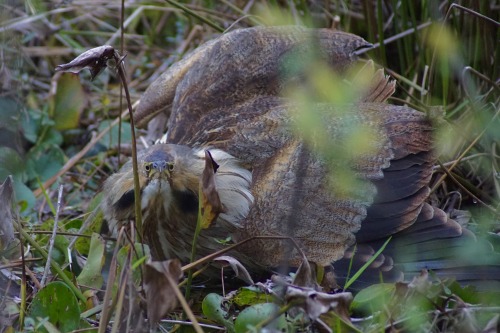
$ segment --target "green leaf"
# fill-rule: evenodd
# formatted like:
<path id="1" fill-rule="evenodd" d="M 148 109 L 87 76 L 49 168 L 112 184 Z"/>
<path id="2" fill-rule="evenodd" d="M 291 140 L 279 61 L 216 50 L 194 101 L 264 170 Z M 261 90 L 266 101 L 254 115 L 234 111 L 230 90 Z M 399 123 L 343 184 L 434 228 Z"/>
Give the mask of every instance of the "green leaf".
<path id="1" fill-rule="evenodd" d="M 0 97 L 0 119 L 2 119 L 2 124 L 1 122 L 0 128 L 11 129 L 18 127 L 19 120 L 21 113 L 22 106 L 13 99 L 8 98 Z"/>
<path id="2" fill-rule="evenodd" d="M 52 259 L 56 261 L 61 266 L 67 263 L 69 263 L 69 255 L 68 251 L 69 241 L 65 236 L 61 235 L 56 235 L 54 243 L 54 246 L 52 254 Z"/>
<path id="3" fill-rule="evenodd" d="M 238 333 L 248 332 L 253 327 L 275 315 L 279 310 L 279 306 L 273 303 L 261 303 L 249 307 L 243 310 L 238 316 L 235 321 L 235 332 Z M 284 313 L 272 322 L 265 327 L 273 331 L 278 331 L 287 332 L 287 324 Z"/>
<path id="4" fill-rule="evenodd" d="M 17 203 L 22 205 L 21 206 L 21 211 L 25 212 L 29 210 L 35 206 L 36 200 L 32 190 L 23 183 L 18 180 L 17 181 L 14 177 L 14 189 Z"/>
<path id="5" fill-rule="evenodd" d="M 108 148 L 116 147 L 118 143 L 118 138 L 119 128 L 117 124 L 98 142 Z M 122 122 L 121 129 L 121 139 L 122 143 L 131 141 L 131 137 L 130 124 L 127 122 Z M 100 122 L 99 129 L 100 132 L 110 126 L 111 122 L 112 121 L 107 120 Z"/>
<path id="6" fill-rule="evenodd" d="M 33 318 L 47 318 L 50 323 L 61 332 L 67 332 L 75 330 L 79 328 L 80 318 L 80 310 L 78 302 L 74 294 L 68 286 L 62 282 L 56 281 L 48 284 L 37 293 L 36 294 L 31 304 L 29 311 L 29 316 Z M 49 332 L 44 328 L 40 328 L 40 331 L 45 332 Z"/>
<path id="7" fill-rule="evenodd" d="M 121 247 L 117 254 L 117 262 L 120 269 L 124 267 L 125 263 L 129 260 L 127 259 L 129 251 L 133 252 L 133 258 L 132 262 L 140 259 L 148 255 L 149 255 L 149 248 L 145 244 L 139 243 L 135 243 L 134 246 L 135 249 L 133 250 L 130 248 L 130 244 Z M 132 277 L 133 281 L 137 282 L 141 281 L 142 277 L 141 270 L 134 270 L 132 273 Z"/>
<path id="8" fill-rule="evenodd" d="M 389 301 L 391 296 L 396 290 L 395 284 L 383 283 L 379 284 L 375 284 L 363 289 L 355 296 L 351 305 L 351 309 L 355 310 L 368 309 L 382 309 L 385 303 Z"/>
<path id="9" fill-rule="evenodd" d="M 234 326 L 233 322 L 229 319 L 230 317 L 226 309 L 224 309 L 224 298 L 216 293 L 210 293 L 203 299 L 202 306 L 202 311 L 205 316 L 209 319 L 218 323 L 225 326 L 229 332 L 234 332 Z"/>
<path id="10" fill-rule="evenodd" d="M 255 287 L 241 287 L 237 292 L 231 300 L 236 304 L 241 307 L 252 305 L 260 303 L 267 303 L 271 302 L 276 299 L 272 295 L 262 292 L 259 288 Z"/>
<path id="11" fill-rule="evenodd" d="M 87 287 L 95 289 L 98 289 L 102 287 L 104 281 L 101 273 L 105 258 L 104 254 L 105 250 L 105 243 L 101 236 L 97 233 L 93 233 L 91 238 L 90 251 L 85 265 L 81 273 L 77 278 L 78 283 Z"/>
<path id="12" fill-rule="evenodd" d="M 99 233 L 101 229 L 103 221 L 103 215 L 102 211 L 99 207 L 100 203 L 102 200 L 102 193 L 98 193 L 100 194 L 95 195 L 90 204 L 87 210 L 91 214 L 87 216 L 86 215 L 85 220 L 89 218 L 92 219 L 89 224 L 87 229 L 83 230 L 83 234 L 90 235 L 94 232 Z M 90 239 L 86 237 L 78 237 L 78 238 L 75 244 L 75 249 L 80 253 L 84 255 L 88 255 L 90 248 Z M 76 228 L 75 232 L 80 229 L 81 224 Z M 70 228 L 73 226 L 67 226 Z"/>
<path id="13" fill-rule="evenodd" d="M 19 154 L 14 150 L 10 148 L 6 147 L 0 147 L 0 180 L 4 180 L 8 175 L 13 175 L 14 178 L 22 181 L 26 179 L 25 167 L 25 163 Z"/>
<path id="14" fill-rule="evenodd" d="M 44 144 L 39 146 L 34 147 L 28 152 L 26 166 L 27 164 L 27 171 L 29 179 L 32 180 L 38 178 L 43 182 L 54 175 L 61 169 L 64 164 L 65 156 L 61 149 L 57 146 L 50 144 Z"/>
<path id="15" fill-rule="evenodd" d="M 21 152 L 23 143 L 22 140 L 22 130 L 20 124 L 20 118 L 22 118 L 26 115 L 24 114 L 22 106 L 12 99 L 0 97 L 0 146 L 5 146 L 20 150 Z"/>
<path id="16" fill-rule="evenodd" d="M 0 183 L 4 181 L 9 175 L 12 175 L 14 180 L 14 185 L 15 198 L 17 203 L 22 202 L 26 207 L 24 208 L 30 208 L 34 206 L 36 200 L 31 190 L 24 183 L 27 179 L 26 164 L 18 153 L 13 149 L 6 147 L 0 147 Z"/>
<path id="17" fill-rule="evenodd" d="M 39 134 L 41 131 L 42 126 L 44 126 L 44 119 L 47 119 L 48 117 L 46 113 L 43 113 L 37 110 L 28 110 L 28 116 L 21 118 L 21 124 L 23 132 L 24 137 L 30 142 L 34 144 L 37 142 Z"/>
<path id="18" fill-rule="evenodd" d="M 63 74 L 58 81 L 56 93 L 54 97 L 54 106 L 52 114 L 55 122 L 55 129 L 62 130 L 72 129 L 78 127 L 80 114 L 84 108 L 86 101 L 85 93 L 77 75 L 69 74 Z"/>

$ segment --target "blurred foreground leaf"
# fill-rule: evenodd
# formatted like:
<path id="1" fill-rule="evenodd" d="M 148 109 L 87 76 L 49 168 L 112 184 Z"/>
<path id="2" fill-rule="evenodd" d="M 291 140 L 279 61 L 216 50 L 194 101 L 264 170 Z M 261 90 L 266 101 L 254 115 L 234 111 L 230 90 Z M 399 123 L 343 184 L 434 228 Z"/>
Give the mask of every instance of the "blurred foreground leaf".
<path id="1" fill-rule="evenodd" d="M 266 320 L 274 316 L 279 310 L 279 306 L 273 303 L 261 303 L 249 307 L 242 311 L 238 316 L 235 321 L 235 333 L 242 333 L 251 331 L 253 327 Z M 276 331 L 287 332 L 287 324 L 284 313 L 272 322 L 265 327 L 271 331 Z"/>

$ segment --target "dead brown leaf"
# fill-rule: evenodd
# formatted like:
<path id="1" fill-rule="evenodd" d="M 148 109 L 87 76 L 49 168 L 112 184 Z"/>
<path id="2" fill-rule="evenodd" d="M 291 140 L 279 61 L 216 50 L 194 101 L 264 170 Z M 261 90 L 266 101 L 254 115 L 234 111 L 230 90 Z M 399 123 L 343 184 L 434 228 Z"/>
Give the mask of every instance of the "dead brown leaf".
<path id="1" fill-rule="evenodd" d="M 223 210 L 222 204 L 218 194 L 215 182 L 215 174 L 219 166 L 213 159 L 209 151 L 205 150 L 205 167 L 203 171 L 200 184 L 201 205 L 201 210 L 202 220 L 201 225 L 203 229 L 208 228 Z"/>
<path id="2" fill-rule="evenodd" d="M 78 73 L 82 70 L 86 68 L 90 69 L 91 75 L 91 80 L 93 80 L 103 69 L 107 67 L 110 60 L 114 60 L 119 58 L 119 55 L 112 46 L 108 45 L 104 45 L 87 50 L 67 64 L 63 64 L 56 66 L 55 70 L 65 72 Z"/>
<path id="3" fill-rule="evenodd" d="M 148 316 L 150 323 L 156 323 L 171 311 L 177 306 L 177 299 L 173 290 L 174 286 L 169 283 L 169 278 L 177 283 L 183 277 L 180 260 L 176 259 L 161 261 L 148 261 L 145 267 L 144 282 L 144 287 L 146 295 Z"/>
<path id="4" fill-rule="evenodd" d="M 235 273 L 235 275 L 247 283 L 253 285 L 254 283 L 249 273 L 245 267 L 236 259 L 234 257 L 228 256 L 220 256 L 216 258 L 213 260 L 223 265 L 223 267 L 230 266 L 233 270 Z"/>

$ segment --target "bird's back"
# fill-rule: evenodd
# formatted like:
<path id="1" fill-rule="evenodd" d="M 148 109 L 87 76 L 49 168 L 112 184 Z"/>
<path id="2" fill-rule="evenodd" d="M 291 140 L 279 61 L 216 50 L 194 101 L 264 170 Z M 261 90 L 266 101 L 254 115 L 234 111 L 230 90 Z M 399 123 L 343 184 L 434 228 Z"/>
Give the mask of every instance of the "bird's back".
<path id="1" fill-rule="evenodd" d="M 411 248 L 416 257 L 411 260 L 413 266 L 400 264 L 403 269 L 411 272 L 435 263 L 432 268 L 443 268 L 442 262 L 447 258 L 458 259 L 451 253 L 442 250 L 438 259 L 432 252 L 432 246 L 439 251 L 448 246 L 452 249 L 465 239 L 474 241 L 474 237 L 440 210 L 425 203 L 430 191 L 428 186 L 435 158 L 433 151 L 433 125 L 426 115 L 408 107 L 383 104 L 384 100 L 394 91 L 394 87 L 379 71 L 374 77 L 375 85 L 355 102 L 344 105 L 316 102 L 308 110 L 325 129 L 306 138 L 296 132 L 301 107 L 295 100 L 282 94 L 289 85 L 302 84 L 302 72 L 283 75 L 283 65 L 293 57 L 304 62 L 308 57 L 301 57 L 314 44 L 317 52 L 330 68 L 343 71 L 355 58 L 355 51 L 368 44 L 357 36 L 326 30 L 251 28 L 230 33 L 203 46 L 152 84 L 144 96 L 139 111 L 139 123 L 164 107 L 169 118 L 166 139 L 167 143 L 222 149 L 238 159 L 252 171 L 251 191 L 255 199 L 247 216 L 238 222 L 238 232 L 233 234 L 235 241 L 258 235 L 290 236 L 296 239 L 310 261 L 326 266 L 335 260 L 338 273 L 342 277 L 346 261 L 352 252 L 349 248 L 357 242 L 362 259 L 390 236 L 395 236 L 388 249 L 389 255 L 374 263 L 389 270 L 392 266 L 392 255 L 404 247 Z M 285 241 L 258 240 L 239 250 L 258 266 L 275 267 L 285 260 L 295 265 L 299 263 L 297 252 Z M 370 149 L 356 154 L 356 145 L 349 141 L 349 128 L 364 129 L 371 134 Z M 345 178 L 353 180 L 352 186 L 338 186 Z M 330 156 L 343 151 L 347 154 L 340 156 Z M 325 147 L 331 146 L 332 155 Z"/>

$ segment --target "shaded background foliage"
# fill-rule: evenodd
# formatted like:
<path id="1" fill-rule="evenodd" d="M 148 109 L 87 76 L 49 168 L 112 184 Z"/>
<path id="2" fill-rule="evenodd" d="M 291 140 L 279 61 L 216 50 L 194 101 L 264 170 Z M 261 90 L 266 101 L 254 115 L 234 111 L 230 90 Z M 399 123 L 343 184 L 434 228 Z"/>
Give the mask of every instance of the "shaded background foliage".
<path id="1" fill-rule="evenodd" d="M 396 0 L 358 1 L 213 1 L 193 0 L 182 3 L 211 24 L 185 12 L 168 1 L 125 2 L 123 43 L 131 94 L 134 101 L 138 100 L 146 87 L 168 67 L 203 42 L 214 38 L 222 31 L 262 24 L 298 24 L 315 27 L 333 27 L 360 35 L 376 47 L 366 53 L 399 81 L 397 91 L 390 103 L 407 104 L 424 111 L 446 113 L 439 135 L 440 165 L 436 166 L 432 202 L 450 212 L 463 208 L 473 213 L 470 226 L 497 243 L 500 178 L 498 144 L 500 123 L 498 119 L 500 92 L 498 77 L 500 73 L 500 6 L 497 1 L 457 1 L 458 7 L 451 6 L 453 1 L 400 1 Z M 98 133 L 104 130 L 126 107 L 120 101 L 120 83 L 112 71 L 106 71 L 92 82 L 88 71 L 78 75 L 54 73 L 56 65 L 68 62 L 82 51 L 99 45 L 110 44 L 120 50 L 120 3 L 107 1 L 31 1 L 8 0 L 0 4 L 0 182 L 12 173 L 23 219 L 31 230 L 51 230 L 55 210 L 48 204 L 56 200 L 57 184 L 42 187 L 43 183 L 50 179 Z M 83 214 L 96 203 L 90 203 L 106 177 L 129 157 L 130 135 L 126 121 L 121 128 L 115 127 L 57 180 L 64 186 L 65 197 L 61 213 L 64 222 L 60 231 L 78 230 Z M 444 182 L 439 182 L 445 171 L 462 154 L 463 159 L 455 166 Z M 63 249 L 67 240 L 63 237 L 59 239 L 61 251 L 60 262 L 64 263 L 68 258 Z M 88 254 L 89 241 L 79 240 L 81 254 Z M 48 243 L 48 237 L 38 235 L 37 239 L 44 245 Z M 120 156 L 118 152 L 118 137 L 121 136 Z"/>

